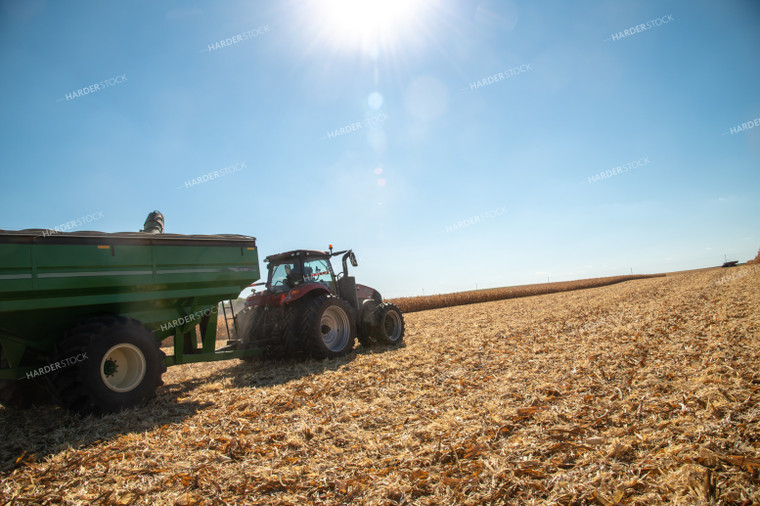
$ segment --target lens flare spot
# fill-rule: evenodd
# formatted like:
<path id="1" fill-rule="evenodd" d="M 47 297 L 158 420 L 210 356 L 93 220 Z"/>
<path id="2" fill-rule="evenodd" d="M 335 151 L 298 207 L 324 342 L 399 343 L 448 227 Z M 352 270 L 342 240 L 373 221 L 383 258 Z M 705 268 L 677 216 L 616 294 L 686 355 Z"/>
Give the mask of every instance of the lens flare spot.
<path id="1" fill-rule="evenodd" d="M 379 109 L 383 103 L 383 97 L 379 92 L 374 92 L 369 95 L 368 99 L 368 103 L 369 107 L 375 110 Z"/>

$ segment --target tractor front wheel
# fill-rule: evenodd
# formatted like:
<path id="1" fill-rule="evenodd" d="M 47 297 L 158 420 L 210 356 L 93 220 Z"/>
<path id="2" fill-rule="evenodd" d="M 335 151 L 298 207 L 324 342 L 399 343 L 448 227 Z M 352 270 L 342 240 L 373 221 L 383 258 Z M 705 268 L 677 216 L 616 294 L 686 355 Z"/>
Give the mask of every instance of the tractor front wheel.
<path id="1" fill-rule="evenodd" d="M 362 302 L 361 308 L 357 322 L 357 337 L 359 342 L 365 347 L 371 347 L 377 345 L 372 333 L 373 328 L 375 325 L 376 313 L 381 303 L 374 299 L 367 299 Z"/>
<path id="2" fill-rule="evenodd" d="M 401 343 L 403 339 L 405 328 L 404 320 L 400 310 L 397 306 L 391 303 L 382 303 L 375 311 L 375 321 L 371 331 L 371 335 L 377 344 L 394 345 Z"/>

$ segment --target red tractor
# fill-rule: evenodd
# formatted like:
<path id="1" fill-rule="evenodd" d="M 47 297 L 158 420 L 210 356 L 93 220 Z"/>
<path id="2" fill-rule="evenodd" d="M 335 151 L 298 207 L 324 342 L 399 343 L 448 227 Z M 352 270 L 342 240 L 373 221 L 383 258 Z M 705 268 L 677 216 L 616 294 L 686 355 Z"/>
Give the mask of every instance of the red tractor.
<path id="1" fill-rule="evenodd" d="M 331 244 L 329 251 L 297 250 L 268 256 L 264 261 L 268 264 L 268 278 L 263 291 L 254 293 L 246 299 L 245 308 L 237 315 L 235 328 L 239 348 L 262 348 L 266 357 L 277 358 L 303 353 L 318 358 L 338 357 L 349 353 L 353 348 L 356 336 L 363 345 L 397 345 L 404 340 L 404 320 L 398 306 L 383 301 L 379 292 L 367 286 L 356 283 L 354 277 L 348 275 L 347 260 L 355 267 L 358 265 L 354 254 L 350 249 L 333 253 Z M 329 259 L 342 254 L 343 271 L 335 275 Z"/>

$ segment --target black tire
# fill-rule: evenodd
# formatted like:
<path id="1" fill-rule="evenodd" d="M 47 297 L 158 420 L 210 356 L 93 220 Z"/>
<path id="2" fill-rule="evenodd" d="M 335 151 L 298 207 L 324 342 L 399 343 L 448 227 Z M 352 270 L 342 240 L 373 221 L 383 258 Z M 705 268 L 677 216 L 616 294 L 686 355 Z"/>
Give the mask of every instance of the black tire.
<path id="1" fill-rule="evenodd" d="M 331 295 L 320 295 L 304 302 L 303 310 L 300 314 L 300 335 L 306 352 L 310 355 L 317 358 L 329 358 L 342 356 L 348 354 L 353 348 L 356 336 L 356 326 L 354 314 L 349 304 L 343 300 Z"/>
<path id="2" fill-rule="evenodd" d="M 271 308 L 265 309 L 259 306 L 245 309 L 241 312 L 243 326 L 238 327 L 241 333 L 241 349 L 252 349 L 257 348 L 262 350 L 261 358 L 268 360 L 275 360 L 289 357 L 296 352 L 296 324 L 298 304 L 281 308 Z M 242 360 L 250 362 L 255 361 L 257 357 L 247 357 Z"/>
<path id="3" fill-rule="evenodd" d="M 375 322 L 371 329 L 371 334 L 373 338 L 378 344 L 387 345 L 396 345 L 403 342 L 405 327 L 403 316 L 399 308 L 395 305 L 391 303 L 381 303 L 375 312 Z"/>
<path id="4" fill-rule="evenodd" d="M 83 414 L 99 414 L 117 412 L 125 408 L 144 405 L 155 396 L 156 389 L 163 384 L 161 377 L 166 368 L 163 362 L 165 355 L 151 330 L 142 323 L 134 319 L 113 315 L 92 318 L 68 331 L 57 347 L 56 360 L 60 363 L 71 363 L 60 370 L 55 379 L 55 385 L 60 403 L 64 408 Z"/>
<path id="5" fill-rule="evenodd" d="M 236 324 L 233 330 L 233 335 L 235 339 L 240 341 L 240 349 L 250 349 L 260 347 L 261 332 L 263 324 L 262 318 L 263 308 L 258 306 L 254 307 L 247 307 L 240 311 L 236 317 Z M 257 357 L 246 357 L 241 360 L 248 362 L 253 362 Z"/>
<path id="6" fill-rule="evenodd" d="M 377 345 L 377 343 L 372 334 L 372 328 L 374 324 L 376 310 L 379 308 L 380 302 L 374 299 L 369 299 L 362 302 L 360 315 L 357 321 L 357 337 L 362 346 L 369 347 Z"/>
<path id="7" fill-rule="evenodd" d="M 50 405 L 55 403 L 55 398 L 44 386 L 41 379 L 35 378 L 22 378 L 15 380 L 0 380 L 0 405 L 10 408 L 23 409 L 35 406 L 43 406 Z M 0 349 L 0 369 L 9 367 L 9 364 L 2 349 Z"/>
<path id="8" fill-rule="evenodd" d="M 236 340 L 241 342 L 241 345 L 247 338 L 248 334 L 259 314 L 261 307 L 246 307 L 235 316 L 235 323 L 232 328 L 231 334 L 231 340 Z"/>

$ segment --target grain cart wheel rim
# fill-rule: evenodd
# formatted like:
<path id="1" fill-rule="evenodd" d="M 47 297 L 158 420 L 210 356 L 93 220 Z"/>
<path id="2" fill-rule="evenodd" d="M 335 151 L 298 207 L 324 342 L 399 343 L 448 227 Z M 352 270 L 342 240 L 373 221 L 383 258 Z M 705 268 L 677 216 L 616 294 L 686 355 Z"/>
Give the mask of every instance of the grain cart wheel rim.
<path id="1" fill-rule="evenodd" d="M 349 318 L 345 311 L 340 306 L 334 305 L 330 305 L 323 312 L 320 322 L 320 330 L 324 344 L 331 352 L 338 352 L 344 349 L 351 335 Z"/>
<path id="2" fill-rule="evenodd" d="M 146 374 L 147 364 L 145 357 L 141 350 L 135 345 L 127 343 L 120 343 L 110 348 L 102 358 L 100 370 L 102 380 L 107 387 L 115 392 L 123 393 L 131 391 L 141 383 Z"/>

